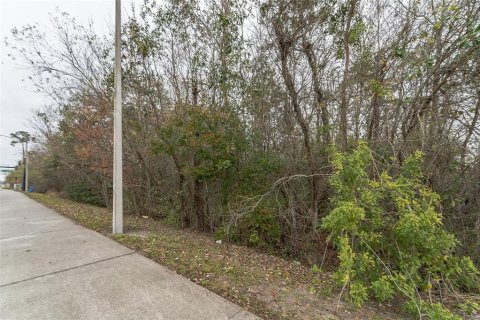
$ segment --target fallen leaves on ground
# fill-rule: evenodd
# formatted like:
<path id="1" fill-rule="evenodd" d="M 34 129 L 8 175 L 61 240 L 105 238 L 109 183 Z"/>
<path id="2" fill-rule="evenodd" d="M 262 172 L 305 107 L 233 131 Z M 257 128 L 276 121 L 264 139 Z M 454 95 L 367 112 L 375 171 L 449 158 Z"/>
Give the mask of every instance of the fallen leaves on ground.
<path id="1" fill-rule="evenodd" d="M 111 213 L 108 209 L 79 203 L 49 195 L 33 193 L 29 196 L 84 226 L 99 232 L 109 237 L 182 275 L 265 319 L 404 319 L 405 315 L 396 314 L 388 308 L 373 304 L 368 305 L 361 309 L 356 309 L 349 303 L 338 301 L 338 293 L 333 287 L 328 273 L 320 274 L 294 261 L 290 261 L 249 248 L 225 242 L 218 244 L 211 236 L 193 231 L 176 229 L 158 221 L 145 216 L 137 216 L 125 215 L 124 220 L 125 235 L 111 235 Z"/>

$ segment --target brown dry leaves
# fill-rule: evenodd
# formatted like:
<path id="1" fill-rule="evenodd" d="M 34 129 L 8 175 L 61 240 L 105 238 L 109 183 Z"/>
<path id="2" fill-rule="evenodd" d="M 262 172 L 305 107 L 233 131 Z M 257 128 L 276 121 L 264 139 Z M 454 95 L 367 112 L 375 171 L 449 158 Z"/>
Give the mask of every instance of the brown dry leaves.
<path id="1" fill-rule="evenodd" d="M 328 274 L 315 274 L 308 268 L 303 265 L 245 247 L 227 243 L 217 244 L 212 237 L 189 230 L 180 230 L 172 228 L 158 221 L 143 217 L 124 216 L 125 235 L 111 235 L 111 215 L 108 209 L 78 203 L 55 196 L 40 194 L 29 194 L 32 198 L 57 211 L 84 226 L 102 233 L 156 261 L 197 283 L 256 314 L 266 319 L 401 319 L 406 317 L 389 311 L 389 306 L 368 305 L 361 309 L 354 309 L 350 304 L 343 302 L 338 303 L 338 292 L 333 290 Z"/>

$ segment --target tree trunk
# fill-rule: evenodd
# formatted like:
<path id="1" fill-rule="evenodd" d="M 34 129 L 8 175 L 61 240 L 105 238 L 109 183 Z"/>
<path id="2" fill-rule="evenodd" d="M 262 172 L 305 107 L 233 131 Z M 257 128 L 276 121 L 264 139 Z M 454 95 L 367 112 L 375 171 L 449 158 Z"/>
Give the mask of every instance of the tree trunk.
<path id="1" fill-rule="evenodd" d="M 196 228 L 201 231 L 205 231 L 205 219 L 204 204 L 203 187 L 203 183 L 199 178 L 195 177 L 194 182 L 193 203 L 196 220 Z M 200 163 L 197 156 L 195 154 L 194 159 L 194 167 L 199 167 Z"/>
<path id="2" fill-rule="evenodd" d="M 205 217 L 204 206 L 203 185 L 202 181 L 198 177 L 194 177 L 193 196 L 193 210 L 195 214 L 196 220 L 196 229 L 203 231 L 205 228 Z M 192 102 L 194 106 L 198 106 L 198 102 L 199 90 L 196 75 L 194 75 L 192 83 Z M 198 168 L 201 164 L 197 154 L 193 154 L 193 167 Z"/>
<path id="3" fill-rule="evenodd" d="M 340 117 L 339 130 L 339 143 L 342 149 L 345 150 L 347 149 L 348 141 L 347 122 L 348 104 L 348 95 L 347 91 L 349 78 L 350 56 L 350 51 L 349 38 L 351 30 L 351 24 L 355 11 L 355 7 L 358 0 L 351 0 L 349 10 L 347 16 L 346 23 L 343 35 L 343 46 L 345 58 L 344 70 L 343 74 L 343 78 L 341 86 L 341 99 L 340 112 L 339 119 Z"/>
<path id="4" fill-rule="evenodd" d="M 190 217 L 190 213 L 187 209 L 187 200 L 185 196 L 185 185 L 186 179 L 182 167 L 178 158 L 176 155 L 173 155 L 173 159 L 178 176 L 178 190 L 177 192 L 179 197 L 178 198 L 180 206 L 180 214 L 182 218 L 182 228 L 188 228 L 191 224 Z"/>
<path id="5" fill-rule="evenodd" d="M 371 102 L 371 115 L 369 123 L 367 130 L 367 139 L 372 146 L 376 145 L 380 137 L 380 110 L 381 96 L 380 92 L 381 88 L 384 84 L 384 78 L 386 63 L 382 62 L 382 58 L 380 54 L 376 55 L 375 72 L 375 80 L 378 88 L 374 88 L 373 96 Z"/>
<path id="6" fill-rule="evenodd" d="M 288 66 L 288 59 L 292 45 L 292 40 L 287 38 L 279 25 L 282 22 L 277 20 L 273 24 L 280 56 L 281 68 L 282 76 L 289 95 L 297 123 L 298 123 L 301 129 L 308 162 L 311 175 L 315 173 L 310 142 L 311 141 L 309 127 L 304 117 L 298 100 L 298 96 L 293 79 Z M 312 204 L 311 208 L 312 214 L 312 225 L 313 229 L 316 229 L 318 225 L 318 183 L 316 178 L 312 175 L 311 182 Z"/>
<path id="7" fill-rule="evenodd" d="M 318 72 L 317 64 L 316 59 L 314 53 L 312 49 L 312 44 L 308 42 L 304 42 L 303 46 L 305 55 L 306 55 L 309 66 L 312 73 L 313 85 L 315 96 L 316 103 L 321 115 L 322 125 L 321 133 L 323 140 L 324 146 L 330 145 L 330 128 L 329 123 L 328 112 L 323 92 L 321 88 Z"/>

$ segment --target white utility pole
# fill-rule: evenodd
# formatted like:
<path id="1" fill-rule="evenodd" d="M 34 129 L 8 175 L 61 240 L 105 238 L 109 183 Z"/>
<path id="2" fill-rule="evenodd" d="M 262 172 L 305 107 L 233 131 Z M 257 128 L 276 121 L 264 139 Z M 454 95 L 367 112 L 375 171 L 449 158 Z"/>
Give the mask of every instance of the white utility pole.
<path id="1" fill-rule="evenodd" d="M 26 141 L 25 146 L 25 192 L 28 192 L 28 141 Z"/>
<path id="2" fill-rule="evenodd" d="M 112 231 L 115 234 L 123 233 L 123 187 L 122 164 L 122 105 L 121 82 L 121 0 L 116 0 L 115 5 L 115 67 L 114 84 L 115 88 L 114 109 L 114 147 L 113 164 L 113 208 Z"/>

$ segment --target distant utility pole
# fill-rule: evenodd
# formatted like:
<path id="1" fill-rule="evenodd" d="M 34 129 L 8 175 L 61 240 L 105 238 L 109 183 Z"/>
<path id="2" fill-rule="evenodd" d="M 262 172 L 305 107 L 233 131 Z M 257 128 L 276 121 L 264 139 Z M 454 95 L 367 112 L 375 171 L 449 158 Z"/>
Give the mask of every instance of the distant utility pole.
<path id="1" fill-rule="evenodd" d="M 24 172 L 22 182 L 23 180 L 22 185 L 23 191 L 28 192 L 28 142 L 30 141 L 34 141 L 33 137 L 28 132 L 24 131 L 18 131 L 10 134 L 10 138 L 12 139 L 11 143 L 12 147 L 19 143 L 23 144 L 22 145 L 23 159 L 24 168 Z"/>
<path id="2" fill-rule="evenodd" d="M 28 139 L 25 143 L 25 187 L 24 191 L 27 192 L 28 192 L 29 188 L 28 183 Z"/>
<path id="3" fill-rule="evenodd" d="M 112 231 L 115 234 L 119 234 L 123 233 L 123 187 L 122 164 L 122 110 L 121 77 L 121 0 L 116 0 L 115 7 L 115 73 L 114 84 L 115 88 L 114 109 L 114 139 L 113 144 L 114 151 L 113 158 L 113 208 Z"/>

